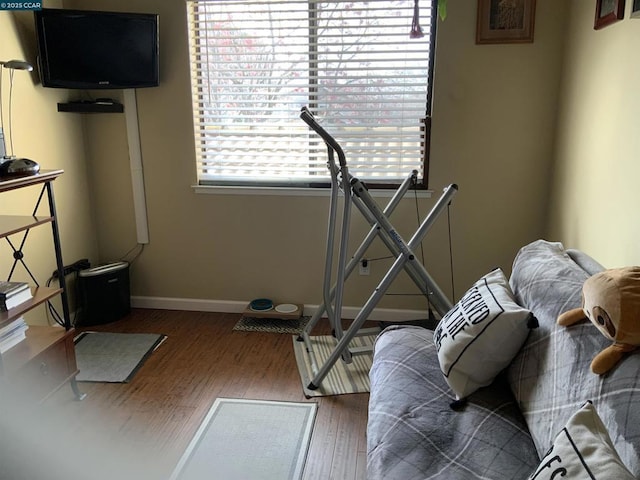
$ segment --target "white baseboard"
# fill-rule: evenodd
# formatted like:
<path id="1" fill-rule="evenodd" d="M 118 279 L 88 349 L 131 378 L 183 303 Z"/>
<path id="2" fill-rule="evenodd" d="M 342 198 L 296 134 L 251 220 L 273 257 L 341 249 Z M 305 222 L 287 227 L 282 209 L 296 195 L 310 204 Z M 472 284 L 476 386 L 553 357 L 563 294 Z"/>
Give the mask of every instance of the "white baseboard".
<path id="1" fill-rule="evenodd" d="M 133 296 L 131 299 L 131 307 L 138 308 L 195 311 L 229 313 L 242 313 L 250 302 L 216 300 L 156 297 Z M 395 309 L 375 308 L 369 317 L 369 320 L 378 321 L 408 321 L 412 320 L 425 319 L 428 315 L 427 311 L 415 310 Z M 342 308 L 342 318 L 354 318 L 361 308 L 357 307 L 351 307 L 347 306 Z M 304 305 L 304 315 L 313 315 L 317 309 L 319 305 Z"/>

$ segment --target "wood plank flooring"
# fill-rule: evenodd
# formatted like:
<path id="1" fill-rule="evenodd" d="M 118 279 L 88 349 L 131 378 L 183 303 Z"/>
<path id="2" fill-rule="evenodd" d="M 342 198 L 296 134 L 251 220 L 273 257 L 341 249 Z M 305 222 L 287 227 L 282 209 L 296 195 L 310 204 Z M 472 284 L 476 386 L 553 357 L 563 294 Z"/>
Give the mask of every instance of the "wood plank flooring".
<path id="1" fill-rule="evenodd" d="M 167 479 L 216 397 L 225 397 L 310 402 L 317 402 L 319 406 L 303 479 L 341 480 L 364 479 L 366 475 L 366 430 L 368 393 L 306 399 L 303 393 L 294 357 L 291 335 L 231 331 L 241 315 L 215 313 L 136 309 L 124 319 L 108 324 L 84 329 L 117 332 L 162 333 L 168 335 L 167 339 L 149 358 L 129 384 L 78 383 L 87 396 L 83 401 L 74 401 L 70 388 L 63 387 L 45 405 L 52 415 L 65 419 L 65 428 L 80 440 L 90 438 L 114 447 L 135 457 L 145 458 L 144 478 Z M 328 334 L 327 321 L 321 321 L 313 334 Z"/>

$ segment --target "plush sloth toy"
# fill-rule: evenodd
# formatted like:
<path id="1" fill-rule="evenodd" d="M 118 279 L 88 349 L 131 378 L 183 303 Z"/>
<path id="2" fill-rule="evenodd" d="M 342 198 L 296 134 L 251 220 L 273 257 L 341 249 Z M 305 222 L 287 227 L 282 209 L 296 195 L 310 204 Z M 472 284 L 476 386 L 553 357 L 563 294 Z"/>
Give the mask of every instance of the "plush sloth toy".
<path id="1" fill-rule="evenodd" d="M 591 364 L 591 369 L 593 373 L 601 375 L 612 369 L 621 359 L 625 353 L 632 351 L 640 346 L 640 267 L 634 266 L 615 269 L 609 269 L 592 276 L 585 281 L 582 291 L 583 304 L 582 308 L 573 309 L 560 315 L 557 320 L 558 325 L 568 326 L 587 318 L 598 328 L 603 335 L 613 341 L 612 345 L 606 348 L 595 356 Z"/>

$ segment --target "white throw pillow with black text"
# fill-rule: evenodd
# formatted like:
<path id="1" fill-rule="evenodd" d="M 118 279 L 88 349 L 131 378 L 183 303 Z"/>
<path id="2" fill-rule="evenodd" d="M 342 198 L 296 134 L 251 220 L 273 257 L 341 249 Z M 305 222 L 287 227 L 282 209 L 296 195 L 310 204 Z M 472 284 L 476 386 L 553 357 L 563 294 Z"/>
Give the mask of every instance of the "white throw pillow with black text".
<path id="1" fill-rule="evenodd" d="M 555 478 L 565 480 L 601 479 L 630 480 L 636 479 L 622 462 L 615 449 L 608 433 L 594 406 L 591 402 L 587 402 L 581 409 L 570 418 L 566 425 L 555 439 L 553 444 L 535 471 L 527 480 L 550 480 Z"/>
<path id="2" fill-rule="evenodd" d="M 463 399 L 481 387 L 489 385 L 500 372 L 508 366 L 526 340 L 533 317 L 530 311 L 518 305 L 515 301 L 507 280 L 501 269 L 495 269 L 476 282 L 440 322 L 434 332 L 434 339 L 442 372 L 458 400 Z"/>

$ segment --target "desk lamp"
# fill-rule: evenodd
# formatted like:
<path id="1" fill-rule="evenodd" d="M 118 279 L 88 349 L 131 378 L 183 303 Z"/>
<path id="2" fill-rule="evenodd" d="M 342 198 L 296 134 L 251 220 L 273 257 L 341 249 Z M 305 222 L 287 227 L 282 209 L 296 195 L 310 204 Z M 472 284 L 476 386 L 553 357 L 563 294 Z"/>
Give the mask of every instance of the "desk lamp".
<path id="1" fill-rule="evenodd" d="M 0 179 L 4 179 L 30 175 L 38 173 L 40 168 L 37 162 L 26 158 L 16 158 L 13 151 L 12 122 L 12 104 L 13 74 L 15 70 L 20 70 L 33 71 L 32 65 L 27 62 L 18 60 L 10 60 L 8 61 L 0 61 L 0 131 L 2 134 L 2 156 L 0 159 Z M 8 69 L 10 82 L 9 87 L 9 104 L 8 108 L 9 130 L 9 143 L 11 150 L 10 155 L 7 149 L 4 134 L 4 119 L 2 97 L 2 78 L 4 69 Z"/>

